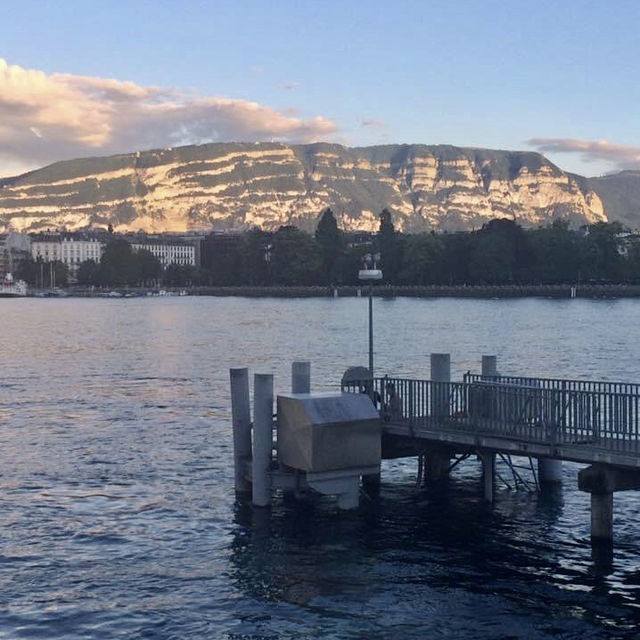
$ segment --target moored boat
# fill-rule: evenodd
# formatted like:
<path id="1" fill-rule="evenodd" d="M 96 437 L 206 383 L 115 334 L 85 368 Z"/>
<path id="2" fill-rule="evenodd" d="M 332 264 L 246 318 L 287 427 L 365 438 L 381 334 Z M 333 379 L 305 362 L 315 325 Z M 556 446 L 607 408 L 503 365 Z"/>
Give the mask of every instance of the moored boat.
<path id="1" fill-rule="evenodd" d="M 4 279 L 0 283 L 0 297 L 4 298 L 23 297 L 27 296 L 27 284 L 22 280 L 15 281 L 11 273 L 7 273 Z"/>

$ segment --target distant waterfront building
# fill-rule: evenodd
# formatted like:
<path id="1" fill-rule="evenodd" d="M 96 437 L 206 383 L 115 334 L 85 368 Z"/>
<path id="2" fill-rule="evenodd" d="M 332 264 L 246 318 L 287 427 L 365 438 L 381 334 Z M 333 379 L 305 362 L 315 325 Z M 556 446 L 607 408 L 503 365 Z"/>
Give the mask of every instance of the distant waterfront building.
<path id="1" fill-rule="evenodd" d="M 45 262 L 60 261 L 68 267 L 70 279 L 75 281 L 79 267 L 82 262 L 89 260 L 100 262 L 104 246 L 98 238 L 81 234 L 57 234 L 53 235 L 41 235 L 32 237 L 31 248 L 31 255 L 34 260 Z"/>
<path id="2" fill-rule="evenodd" d="M 196 247 L 192 243 L 171 239 L 164 240 L 159 238 L 139 238 L 130 243 L 134 251 L 145 250 L 154 255 L 160 262 L 163 269 L 165 269 L 171 264 L 176 264 L 182 266 L 196 266 Z"/>
<path id="3" fill-rule="evenodd" d="M 27 234 L 11 232 L 9 233 L 0 235 L 0 281 L 10 272 L 14 274 L 19 268 L 21 262 L 29 257 L 31 240 Z"/>

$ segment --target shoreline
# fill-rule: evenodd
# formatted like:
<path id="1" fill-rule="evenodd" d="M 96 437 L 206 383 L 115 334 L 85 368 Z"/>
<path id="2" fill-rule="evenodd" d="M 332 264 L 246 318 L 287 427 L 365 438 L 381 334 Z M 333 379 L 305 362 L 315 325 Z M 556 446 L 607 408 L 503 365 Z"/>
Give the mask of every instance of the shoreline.
<path id="1" fill-rule="evenodd" d="M 603 285 L 562 285 L 453 285 L 407 286 L 381 285 L 373 287 L 373 296 L 381 298 L 408 297 L 415 298 L 429 298 L 448 297 L 488 299 L 541 297 L 552 298 L 629 298 L 640 297 L 640 285 L 607 284 Z M 331 297 L 364 297 L 368 295 L 368 286 L 333 286 L 205 286 L 164 288 L 165 294 L 158 294 L 156 289 L 132 287 L 116 287 L 97 290 L 93 289 L 74 287 L 65 289 L 53 295 L 45 293 L 46 297 L 102 297 L 106 298 L 182 296 L 243 297 L 304 298 Z M 42 297 L 42 291 L 34 291 L 28 293 L 28 297 Z"/>

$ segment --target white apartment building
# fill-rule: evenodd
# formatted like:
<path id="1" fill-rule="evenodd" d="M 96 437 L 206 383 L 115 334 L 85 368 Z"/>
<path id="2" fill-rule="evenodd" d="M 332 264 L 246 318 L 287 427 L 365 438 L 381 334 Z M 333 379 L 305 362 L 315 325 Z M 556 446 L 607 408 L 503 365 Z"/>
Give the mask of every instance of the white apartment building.
<path id="1" fill-rule="evenodd" d="M 33 238 L 31 244 L 31 255 L 34 260 L 40 260 L 44 262 L 59 261 L 67 265 L 71 279 L 75 278 L 79 265 L 86 260 L 92 260 L 100 262 L 104 245 L 95 238 L 79 238 L 71 236 L 45 236 Z"/>
<path id="2" fill-rule="evenodd" d="M 132 249 L 136 251 L 145 250 L 153 254 L 160 262 L 164 270 L 171 264 L 196 266 L 196 253 L 195 246 L 191 244 L 174 244 L 148 241 L 148 242 L 131 243 Z"/>

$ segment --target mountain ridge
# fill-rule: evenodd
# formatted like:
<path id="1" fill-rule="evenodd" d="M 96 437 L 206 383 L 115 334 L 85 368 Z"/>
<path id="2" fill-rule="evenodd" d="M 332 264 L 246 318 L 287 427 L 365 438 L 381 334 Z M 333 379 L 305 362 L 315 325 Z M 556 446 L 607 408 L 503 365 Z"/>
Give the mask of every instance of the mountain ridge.
<path id="1" fill-rule="evenodd" d="M 537 226 L 561 217 L 579 225 L 608 220 L 606 207 L 598 191 L 604 178 L 586 178 L 565 172 L 538 152 L 498 150 L 448 145 L 392 144 L 351 148 L 334 143 L 320 142 L 302 145 L 274 143 L 211 143 L 60 161 L 22 175 L 0 178 L 0 228 L 30 231 L 54 227 L 79 228 L 111 224 L 118 230 L 172 231 L 245 229 L 254 226 L 273 228 L 290 223 L 311 230 L 324 207 L 331 206 L 344 229 L 375 230 L 379 211 L 386 206 L 393 212 L 397 228 L 407 231 L 474 229 L 493 217 L 513 217 L 525 226 Z M 618 216 L 625 206 L 605 184 L 603 192 Z"/>

